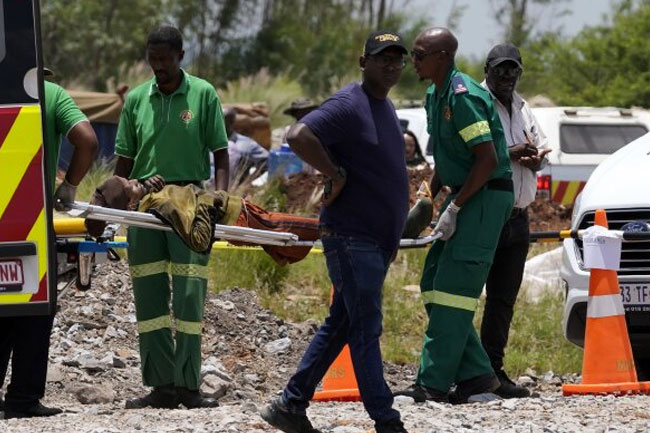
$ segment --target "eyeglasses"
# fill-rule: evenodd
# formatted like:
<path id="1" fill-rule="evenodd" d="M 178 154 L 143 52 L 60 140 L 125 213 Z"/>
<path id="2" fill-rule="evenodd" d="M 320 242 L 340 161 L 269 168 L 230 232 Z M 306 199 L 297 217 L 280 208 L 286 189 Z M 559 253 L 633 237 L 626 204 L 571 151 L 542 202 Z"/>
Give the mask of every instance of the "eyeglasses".
<path id="1" fill-rule="evenodd" d="M 521 75 L 523 71 L 521 67 L 515 67 L 505 66 L 497 65 L 499 66 L 492 67 L 490 72 L 494 74 L 498 78 L 517 78 Z"/>
<path id="2" fill-rule="evenodd" d="M 407 64 L 406 60 L 400 56 L 400 57 L 387 56 L 385 55 L 379 54 L 370 56 L 383 68 L 390 66 L 393 66 L 400 69 L 404 68 Z"/>
<path id="3" fill-rule="evenodd" d="M 419 61 L 421 61 L 426 57 L 433 54 L 441 52 L 448 52 L 445 50 L 438 50 L 426 52 L 416 51 L 418 50 L 412 50 L 410 54 L 413 59 Z"/>

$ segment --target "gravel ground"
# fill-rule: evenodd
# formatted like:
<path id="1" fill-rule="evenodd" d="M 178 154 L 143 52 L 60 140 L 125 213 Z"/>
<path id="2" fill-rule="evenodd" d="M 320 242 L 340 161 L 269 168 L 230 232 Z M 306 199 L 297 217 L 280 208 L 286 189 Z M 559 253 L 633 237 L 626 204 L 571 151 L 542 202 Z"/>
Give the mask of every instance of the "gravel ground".
<path id="1" fill-rule="evenodd" d="M 124 400 L 147 392 L 141 383 L 135 321 L 130 283 L 125 262 L 101 265 L 96 271 L 92 290 L 83 293 L 69 287 L 62 292 L 52 338 L 45 404 L 64 408 L 64 414 L 46 419 L 0 420 L 0 432 L 88 432 L 97 433 L 120 432 L 274 432 L 259 418 L 258 410 L 278 393 L 293 371 L 317 326 L 313 321 L 297 324 L 287 323 L 260 307 L 254 294 L 240 288 L 209 296 L 206 306 L 202 392 L 220 399 L 220 408 L 196 410 L 124 410 Z M 580 380 L 576 375 L 557 376 L 551 372 L 539 374 L 530 370 L 518 380 L 539 394 L 536 398 L 498 401 L 458 406 L 434 403 L 416 404 L 409 398 L 399 397 L 396 403 L 410 432 L 650 432 L 650 413 L 646 396 L 606 397 L 561 397 L 560 383 Z M 316 403 L 308 409 L 314 425 L 323 432 L 348 433 L 372 432 L 373 423 L 367 416 L 361 403 Z M 400 389 L 412 383 L 416 366 L 385 363 L 386 378 L 392 389 Z"/>

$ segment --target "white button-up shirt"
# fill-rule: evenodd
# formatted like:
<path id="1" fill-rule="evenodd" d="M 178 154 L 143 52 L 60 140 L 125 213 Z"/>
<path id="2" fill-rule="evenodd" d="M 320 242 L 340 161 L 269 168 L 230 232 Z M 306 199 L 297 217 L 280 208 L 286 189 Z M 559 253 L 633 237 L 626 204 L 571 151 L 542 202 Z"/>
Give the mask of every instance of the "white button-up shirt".
<path id="1" fill-rule="evenodd" d="M 507 108 L 493 95 L 494 100 L 502 125 L 508 148 L 528 142 L 539 149 L 547 148 L 547 138 L 541 129 L 527 102 L 515 91 L 512 98 L 511 116 L 508 112 Z M 519 208 L 525 208 L 534 201 L 537 188 L 537 177 L 536 172 L 511 159 L 512 176 L 514 187 L 514 194 L 515 198 L 514 207 Z M 485 80 L 480 84 L 491 93 Z"/>

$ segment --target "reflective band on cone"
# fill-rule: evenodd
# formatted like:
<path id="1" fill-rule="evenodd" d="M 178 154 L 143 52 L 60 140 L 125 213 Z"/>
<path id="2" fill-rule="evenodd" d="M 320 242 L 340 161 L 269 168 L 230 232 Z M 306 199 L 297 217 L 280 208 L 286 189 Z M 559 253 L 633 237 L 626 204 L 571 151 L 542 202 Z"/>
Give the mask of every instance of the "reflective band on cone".
<path id="1" fill-rule="evenodd" d="M 592 318 L 600 318 L 614 316 L 624 316 L 624 309 L 620 295 L 613 295 L 595 296 L 590 299 L 588 304 L 587 317 Z"/>

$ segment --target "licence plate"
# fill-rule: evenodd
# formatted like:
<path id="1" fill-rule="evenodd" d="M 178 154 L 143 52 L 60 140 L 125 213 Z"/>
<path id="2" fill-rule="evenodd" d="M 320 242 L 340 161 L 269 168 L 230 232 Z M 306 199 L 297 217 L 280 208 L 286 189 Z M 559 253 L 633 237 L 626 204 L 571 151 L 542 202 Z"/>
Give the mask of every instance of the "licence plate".
<path id="1" fill-rule="evenodd" d="M 637 312 L 650 312 L 650 283 L 632 283 L 628 284 L 620 284 L 620 290 L 622 301 L 626 311 Z"/>
<path id="2" fill-rule="evenodd" d="M 21 259 L 12 259 L 10 260 L 0 260 L 0 292 L 8 292 L 21 291 L 24 284 L 24 279 L 23 264 Z"/>

